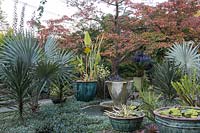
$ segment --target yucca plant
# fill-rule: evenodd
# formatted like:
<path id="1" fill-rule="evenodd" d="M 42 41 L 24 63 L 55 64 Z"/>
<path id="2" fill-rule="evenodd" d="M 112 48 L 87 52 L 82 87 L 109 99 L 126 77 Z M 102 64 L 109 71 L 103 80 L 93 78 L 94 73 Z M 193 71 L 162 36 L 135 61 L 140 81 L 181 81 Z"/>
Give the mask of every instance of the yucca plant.
<path id="1" fill-rule="evenodd" d="M 27 97 L 28 97 L 27 93 L 28 89 L 30 89 L 32 81 L 32 75 L 30 72 L 29 67 L 26 66 L 28 65 L 24 63 L 21 59 L 17 59 L 16 62 L 16 64 L 2 65 L 1 74 L 1 78 L 6 84 L 8 88 L 7 90 L 9 98 L 14 99 L 16 100 L 18 104 L 19 114 L 20 118 L 23 119 L 22 115 L 23 115 L 24 102 Z"/>
<path id="2" fill-rule="evenodd" d="M 14 96 L 13 98 L 18 102 L 19 106 L 20 117 L 22 120 L 22 116 L 24 100 L 21 96 L 22 95 L 26 95 L 24 93 L 28 94 L 27 92 L 31 90 L 30 89 L 33 84 L 33 79 L 35 78 L 33 74 L 34 69 L 37 64 L 42 58 L 42 51 L 39 47 L 37 43 L 37 39 L 35 38 L 34 37 L 32 33 L 26 32 L 21 32 L 23 33 L 18 33 L 14 35 L 7 37 L 4 39 L 3 44 L 1 48 L 0 59 L 1 69 L 1 75 L 3 80 L 6 84 L 8 86 L 8 90 L 17 89 L 14 91 L 8 91 L 9 95 Z M 28 79 L 26 79 L 27 78 L 31 81 L 27 82 L 27 86 L 22 85 L 23 80 L 24 81 Z M 19 75 L 23 75 L 20 78 Z M 12 87 L 9 85 L 12 84 Z M 26 91 L 24 92 L 23 92 L 24 89 Z M 17 92 L 19 93 L 15 93 L 15 91 Z M 23 70 L 22 68 L 23 65 Z"/>
<path id="3" fill-rule="evenodd" d="M 199 70 L 200 66 L 200 53 L 199 55 L 198 50 L 199 46 L 194 46 L 194 42 L 190 41 L 184 41 L 180 44 L 181 43 L 176 43 L 171 47 L 170 47 L 168 52 L 166 54 L 166 58 L 170 60 L 170 61 L 174 61 L 176 65 L 180 65 L 179 66 L 183 72 L 183 73 L 188 74 L 190 74 L 191 73 L 193 69 L 195 69 Z"/>
<path id="4" fill-rule="evenodd" d="M 152 76 L 152 82 L 154 90 L 166 98 L 166 99 L 171 100 L 176 97 L 176 92 L 172 85 L 171 84 L 172 81 L 176 81 L 178 80 L 180 76 L 178 72 L 179 69 L 178 68 L 174 63 L 170 63 L 169 61 L 166 61 L 162 64 L 158 64 L 154 65 L 154 68 Z"/>

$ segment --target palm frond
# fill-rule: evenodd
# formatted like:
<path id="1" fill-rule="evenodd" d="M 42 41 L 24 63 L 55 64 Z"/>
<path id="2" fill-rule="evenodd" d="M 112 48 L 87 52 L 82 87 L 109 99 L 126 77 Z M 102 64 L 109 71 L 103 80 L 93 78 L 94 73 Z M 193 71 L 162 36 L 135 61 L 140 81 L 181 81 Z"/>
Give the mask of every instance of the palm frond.
<path id="1" fill-rule="evenodd" d="M 15 35 L 6 37 L 4 40 L 4 45 L 2 45 L 2 50 L 0 54 L 0 62 L 4 64 L 9 63 L 15 64 L 17 59 L 19 58 L 23 60 L 23 62 L 28 63 L 26 64 L 31 65 L 36 63 L 40 60 L 42 56 L 42 52 L 38 44 L 38 42 L 36 38 L 34 37 L 33 33 L 27 32 L 21 32 L 23 33 L 18 33 Z"/>
<path id="2" fill-rule="evenodd" d="M 189 42 L 183 41 L 183 43 L 182 44 L 176 43 L 172 46 L 166 54 L 167 54 L 166 58 L 171 61 L 175 61 L 176 65 L 180 65 L 180 67 L 184 72 L 189 73 L 190 73 L 192 69 L 196 69 L 199 70 L 200 66 L 200 54 L 198 54 L 198 50 L 199 46 L 194 46 L 194 42 L 190 41 Z"/>

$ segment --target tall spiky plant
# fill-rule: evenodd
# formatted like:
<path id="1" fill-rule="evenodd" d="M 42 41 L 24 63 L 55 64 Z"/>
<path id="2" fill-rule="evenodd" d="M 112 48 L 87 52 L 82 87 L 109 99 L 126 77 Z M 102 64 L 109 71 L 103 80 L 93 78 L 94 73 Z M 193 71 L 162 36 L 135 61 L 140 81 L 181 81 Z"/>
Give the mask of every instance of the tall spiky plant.
<path id="1" fill-rule="evenodd" d="M 174 88 L 172 87 L 171 82 L 173 81 L 177 81 L 179 78 L 178 67 L 176 67 L 174 63 L 170 63 L 169 61 L 166 61 L 162 64 L 156 64 L 154 65 L 154 69 L 152 77 L 152 81 L 153 85 L 155 91 L 162 95 L 165 98 L 169 100 L 173 100 L 176 96 L 176 92 Z"/>
<path id="2" fill-rule="evenodd" d="M 11 36 L 6 37 L 3 42 L 4 45 L 1 46 L 0 59 L 1 71 L 1 78 L 8 86 L 8 92 L 17 102 L 19 106 L 20 117 L 22 120 L 23 105 L 25 99 L 23 98 L 29 94 L 31 97 L 31 104 L 33 108 L 31 109 L 36 110 L 34 109 L 38 107 L 38 102 L 39 96 L 46 83 L 55 77 L 56 77 L 60 69 L 59 63 L 55 62 L 51 62 L 47 60 L 44 56 L 45 54 L 39 46 L 37 40 L 32 33 L 28 32 L 21 32 L 15 34 Z M 55 44 L 51 41 L 53 40 L 48 39 L 46 45 L 50 43 Z"/>
<path id="3" fill-rule="evenodd" d="M 30 87 L 32 81 L 31 77 L 31 73 L 29 71 L 29 67 L 27 67 L 27 64 L 23 62 L 20 58 L 18 58 L 15 64 L 4 65 L 0 66 L 2 67 L 1 72 L 1 79 L 3 79 L 4 83 L 8 86 L 7 93 L 8 91 L 8 96 L 12 99 L 16 99 L 17 103 L 18 103 L 19 115 L 21 120 L 23 120 L 23 116 L 24 102 L 28 95 L 27 96 L 27 92 Z"/>
<path id="4" fill-rule="evenodd" d="M 11 36 L 7 36 L 3 41 L 3 45 L 1 47 L 0 59 L 1 71 L 1 78 L 8 87 L 8 94 L 17 101 L 19 109 L 20 118 L 22 119 L 23 107 L 25 101 L 25 97 L 29 94 L 27 93 L 33 84 L 34 74 L 33 76 L 34 68 L 39 60 L 41 60 L 42 54 L 41 50 L 38 46 L 37 43 L 37 39 L 33 38 L 33 34 L 27 32 L 25 33 L 21 32 L 23 33 L 17 33 Z"/>

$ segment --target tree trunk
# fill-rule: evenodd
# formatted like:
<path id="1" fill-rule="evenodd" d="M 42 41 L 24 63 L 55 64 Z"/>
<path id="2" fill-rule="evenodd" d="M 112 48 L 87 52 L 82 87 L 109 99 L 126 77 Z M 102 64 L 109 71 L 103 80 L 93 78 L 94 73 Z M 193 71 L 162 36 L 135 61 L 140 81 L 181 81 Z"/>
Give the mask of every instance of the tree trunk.
<path id="1" fill-rule="evenodd" d="M 60 101 L 64 100 L 63 99 L 63 90 L 64 86 L 62 84 L 59 89 L 60 90 L 59 97 Z"/>
<path id="2" fill-rule="evenodd" d="M 114 76 L 118 75 L 119 62 L 117 57 L 116 57 L 111 60 L 112 66 L 112 74 L 110 75 Z"/>
<path id="3" fill-rule="evenodd" d="M 119 51 L 118 42 L 117 41 L 113 42 L 115 43 L 115 52 L 114 50 L 115 54 L 115 57 L 111 60 L 112 66 L 112 76 L 114 76 L 118 75 L 119 60 L 120 57 L 118 57 L 118 52 L 119 54 L 118 49 Z M 116 12 L 115 12 L 114 27 L 114 32 L 119 35 L 120 35 L 120 29 L 118 24 L 119 12 L 119 4 L 117 0 L 115 3 Z"/>
<path id="4" fill-rule="evenodd" d="M 19 114 L 20 120 L 24 121 L 23 120 L 23 98 L 20 98 L 19 101 L 18 106 L 19 110 Z"/>

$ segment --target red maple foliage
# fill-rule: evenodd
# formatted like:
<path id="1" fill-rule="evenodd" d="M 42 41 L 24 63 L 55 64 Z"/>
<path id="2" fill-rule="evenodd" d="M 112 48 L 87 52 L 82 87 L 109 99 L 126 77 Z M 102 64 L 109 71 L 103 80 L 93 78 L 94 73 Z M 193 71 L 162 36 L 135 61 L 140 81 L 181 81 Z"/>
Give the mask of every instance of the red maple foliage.
<path id="1" fill-rule="evenodd" d="M 76 7 L 77 11 L 71 18 L 64 16 L 59 19 L 51 20 L 47 21 L 47 26 L 42 26 L 39 31 L 39 36 L 41 40 L 45 40 L 48 35 L 52 34 L 56 35 L 59 39 L 62 47 L 72 48 L 76 48 L 80 42 L 82 37 L 80 37 L 79 31 L 83 32 L 89 29 L 94 29 L 99 31 L 99 33 L 104 32 L 105 36 L 106 36 L 102 50 L 103 50 L 102 55 L 106 57 L 111 62 L 112 66 L 112 71 L 113 75 L 117 75 L 119 63 L 131 55 L 131 53 L 141 48 L 141 47 L 145 48 L 147 53 L 152 53 L 156 49 L 167 47 L 171 46 L 173 42 L 177 41 L 188 40 L 192 40 L 196 42 L 200 42 L 200 5 L 198 0 L 171 0 L 159 4 L 154 6 L 145 5 L 145 4 L 132 3 L 131 0 L 66 0 L 68 6 Z M 69 27 L 65 27 L 63 24 L 70 21 L 76 23 L 77 33 L 79 34 L 71 34 Z M 102 10 L 98 8 L 98 5 L 103 3 L 106 6 L 103 8 L 108 8 L 113 9 L 113 14 L 107 14 Z"/>

